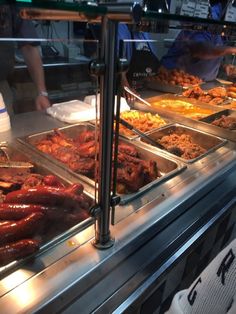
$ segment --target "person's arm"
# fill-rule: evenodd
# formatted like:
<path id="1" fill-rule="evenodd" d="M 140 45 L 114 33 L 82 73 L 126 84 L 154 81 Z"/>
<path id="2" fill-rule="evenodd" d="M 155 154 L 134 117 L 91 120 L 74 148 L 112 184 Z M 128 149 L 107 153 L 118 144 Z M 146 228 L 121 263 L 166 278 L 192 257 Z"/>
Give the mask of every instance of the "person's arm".
<path id="1" fill-rule="evenodd" d="M 192 56 L 197 58 L 204 59 L 210 59 L 224 56 L 232 54 L 236 54 L 236 47 L 224 46 L 215 46 L 210 43 L 205 42 L 192 42 L 188 44 L 188 48 Z"/>
<path id="2" fill-rule="evenodd" d="M 29 44 L 27 44 L 23 46 L 22 45 L 21 49 L 24 59 L 31 77 L 37 88 L 38 94 L 38 95 L 35 101 L 37 110 L 43 110 L 49 107 L 50 106 L 50 102 L 47 96 L 41 94 L 46 93 L 47 90 L 46 90 L 44 74 L 41 58 L 39 51 L 37 46 L 33 46 Z"/>

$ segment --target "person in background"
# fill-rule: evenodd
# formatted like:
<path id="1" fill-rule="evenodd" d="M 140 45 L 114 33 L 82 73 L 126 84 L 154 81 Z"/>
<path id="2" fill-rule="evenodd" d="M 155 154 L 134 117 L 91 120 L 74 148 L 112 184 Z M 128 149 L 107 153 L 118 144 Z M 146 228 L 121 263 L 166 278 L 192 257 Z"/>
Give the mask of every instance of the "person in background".
<path id="1" fill-rule="evenodd" d="M 224 66 L 224 69 L 227 75 L 230 79 L 236 79 L 236 66 L 231 64 L 228 64 Z"/>
<path id="2" fill-rule="evenodd" d="M 191 285 L 188 289 L 180 291 L 174 296 L 170 308 L 165 314 L 232 314 L 236 314 L 236 239 L 234 239 L 226 248 L 221 251 L 203 271 Z"/>
<path id="3" fill-rule="evenodd" d="M 35 105 L 37 110 L 43 110 L 50 106 L 50 102 L 48 98 L 48 94 L 46 88 L 43 68 L 40 54 L 38 48 L 38 42 L 34 41 L 31 42 L 26 40 L 27 41 L 19 41 L 18 46 L 21 51 L 31 77 L 37 88 L 38 94 L 35 100 Z M 23 20 L 19 17 L 17 9 L 14 5 L 0 5 L 0 38 L 16 38 L 16 40 L 22 38 L 26 39 L 37 38 L 35 30 L 31 21 Z M 14 42 L 7 40 L 0 43 L 0 58 L 1 62 L 0 85 L 0 91 L 3 95 L 4 100 L 9 114 L 13 114 L 13 99 L 11 90 L 7 81 L 8 76 L 11 74 L 14 68 L 15 54 L 15 47 Z"/>
<path id="4" fill-rule="evenodd" d="M 207 31 L 202 31 L 182 30 L 176 38 L 166 55 L 161 58 L 161 65 L 168 69 L 178 68 L 183 70 L 188 73 L 199 77 L 204 81 L 209 81 L 214 80 L 217 76 L 224 56 L 236 53 L 236 47 L 229 47 L 224 45 L 224 38 L 220 35 Z M 219 20 L 223 17 L 227 1 L 223 0 L 210 0 L 210 19 Z"/>
<path id="5" fill-rule="evenodd" d="M 157 74 L 160 63 L 157 56 L 154 43 L 150 40 L 149 33 L 142 30 L 146 30 L 150 25 L 138 24 L 134 30 L 129 26 L 125 24 L 120 23 L 118 27 L 118 44 L 120 48 L 120 57 L 126 58 L 129 62 L 129 67 L 127 72 L 122 74 L 122 86 L 126 86 L 130 88 L 130 89 L 139 90 L 143 87 L 143 83 L 146 78 Z M 125 96 L 128 100 L 132 100 L 132 96 L 125 92 Z"/>

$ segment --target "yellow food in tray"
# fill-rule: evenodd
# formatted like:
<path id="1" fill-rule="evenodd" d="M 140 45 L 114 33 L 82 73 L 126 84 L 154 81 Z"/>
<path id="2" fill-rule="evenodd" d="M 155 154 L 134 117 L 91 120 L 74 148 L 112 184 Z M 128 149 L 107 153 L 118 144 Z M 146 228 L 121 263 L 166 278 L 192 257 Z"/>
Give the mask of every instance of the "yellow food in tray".
<path id="1" fill-rule="evenodd" d="M 200 119 L 206 116 L 213 114 L 213 111 L 210 109 L 197 106 L 182 100 L 162 99 L 155 102 L 150 103 L 154 107 L 164 109 L 175 112 L 175 113 L 186 116 L 186 117 L 194 119 Z"/>
<path id="2" fill-rule="evenodd" d="M 121 113 L 120 117 L 138 129 L 143 132 L 147 132 L 151 130 L 159 128 L 165 125 L 167 125 L 166 124 L 165 120 L 161 118 L 158 114 L 155 114 L 144 112 L 133 110 L 129 110 L 131 111 L 126 111 Z M 119 128 L 120 130 L 120 134 L 127 136 L 134 136 L 135 134 L 130 130 L 126 128 L 122 125 L 120 124 Z"/>

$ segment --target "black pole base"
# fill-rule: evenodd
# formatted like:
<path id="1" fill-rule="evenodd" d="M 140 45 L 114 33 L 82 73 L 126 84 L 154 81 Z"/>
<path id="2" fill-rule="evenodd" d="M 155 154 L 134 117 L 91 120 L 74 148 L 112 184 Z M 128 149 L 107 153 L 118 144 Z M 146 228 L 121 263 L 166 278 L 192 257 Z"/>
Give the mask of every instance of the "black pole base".
<path id="1" fill-rule="evenodd" d="M 102 243 L 95 239 L 91 242 L 94 247 L 100 250 L 104 250 L 108 249 L 114 245 L 115 241 L 115 239 L 111 237 L 110 238 L 110 239 L 104 243 Z"/>

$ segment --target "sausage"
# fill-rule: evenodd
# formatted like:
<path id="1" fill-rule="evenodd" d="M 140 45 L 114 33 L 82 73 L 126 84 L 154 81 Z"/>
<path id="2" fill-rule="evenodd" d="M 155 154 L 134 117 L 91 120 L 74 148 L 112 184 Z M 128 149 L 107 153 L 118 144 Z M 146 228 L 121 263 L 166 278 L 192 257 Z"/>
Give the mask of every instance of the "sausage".
<path id="1" fill-rule="evenodd" d="M 43 177 L 43 183 L 47 186 L 57 187 L 61 188 L 65 188 L 64 184 L 55 176 L 53 175 L 47 175 Z"/>
<path id="2" fill-rule="evenodd" d="M 3 226 L 4 225 L 13 223 L 15 221 L 6 220 L 2 220 L 4 221 L 0 221 L 0 226 Z"/>
<path id="3" fill-rule="evenodd" d="M 66 192 L 69 193 L 73 194 L 74 195 L 79 195 L 83 193 L 84 188 L 82 184 L 78 183 L 75 183 L 73 184 L 67 188 L 66 187 Z"/>
<path id="4" fill-rule="evenodd" d="M 33 213 L 28 216 L 27 217 L 13 223 L 0 226 L 0 245 L 15 241 L 32 235 L 36 233 L 40 228 L 42 225 L 44 218 L 44 214 L 42 213 Z"/>
<path id="5" fill-rule="evenodd" d="M 38 186 L 33 188 L 14 191 L 7 194 L 5 198 L 4 203 L 37 204 L 45 205 L 50 206 L 58 206 L 66 208 L 78 208 L 79 195 L 75 195 L 75 194 L 71 192 L 70 188 L 67 189 L 48 186 Z"/>
<path id="6" fill-rule="evenodd" d="M 30 214 L 37 212 L 39 212 L 43 213 L 48 216 L 50 216 L 52 212 L 58 212 L 58 208 L 45 206 L 38 204 L 39 205 L 29 204 L 23 204 L 5 203 L 1 203 L 0 206 L 0 219 L 13 220 L 18 220 L 24 218 Z"/>
<path id="7" fill-rule="evenodd" d="M 0 247 L 0 265 L 3 266 L 17 259 L 22 258 L 35 252 L 39 249 L 39 243 L 37 240 L 29 239 L 24 239 L 19 241 L 8 244 L 5 245 Z"/>

